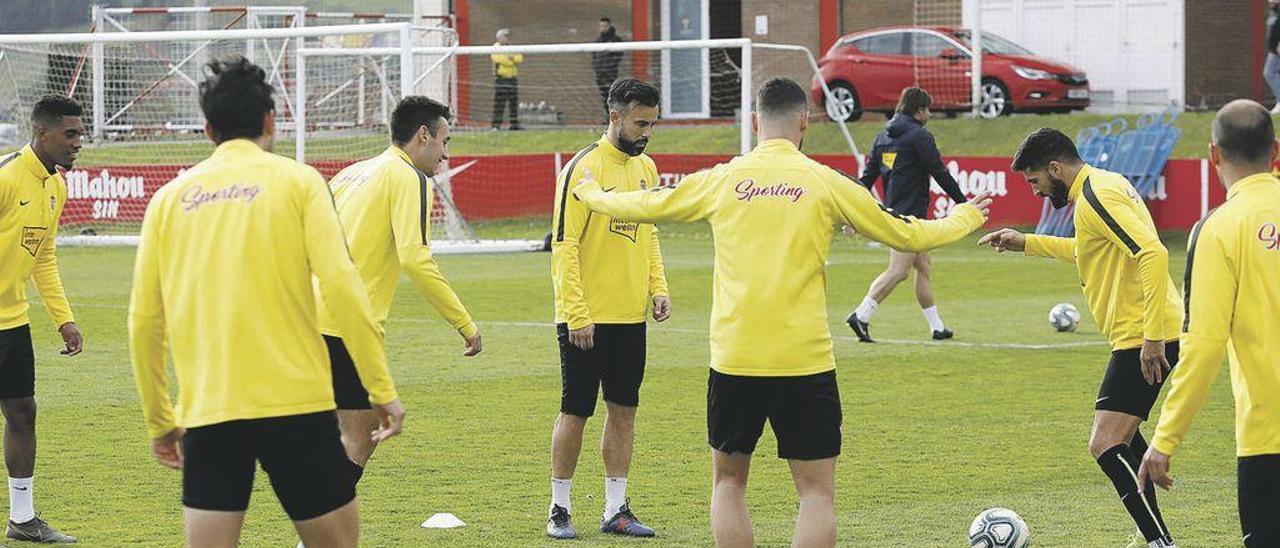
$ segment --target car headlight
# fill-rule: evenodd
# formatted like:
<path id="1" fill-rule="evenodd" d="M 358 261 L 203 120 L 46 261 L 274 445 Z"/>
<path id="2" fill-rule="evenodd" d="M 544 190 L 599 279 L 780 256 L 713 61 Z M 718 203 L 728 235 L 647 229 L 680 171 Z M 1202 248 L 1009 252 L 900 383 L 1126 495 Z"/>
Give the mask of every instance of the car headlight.
<path id="1" fill-rule="evenodd" d="M 1052 73 L 1046 71 L 1013 65 L 1012 70 L 1020 77 L 1030 80 L 1048 80 L 1056 78 Z"/>

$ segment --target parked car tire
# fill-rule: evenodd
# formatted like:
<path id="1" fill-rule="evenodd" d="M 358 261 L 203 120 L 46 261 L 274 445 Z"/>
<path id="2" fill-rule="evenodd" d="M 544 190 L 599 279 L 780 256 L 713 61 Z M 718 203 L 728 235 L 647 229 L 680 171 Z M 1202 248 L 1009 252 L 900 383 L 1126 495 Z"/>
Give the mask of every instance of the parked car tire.
<path id="1" fill-rule="evenodd" d="M 844 81 L 836 81 L 828 84 L 834 101 L 828 100 L 824 102 L 827 115 L 831 120 L 839 122 L 859 120 L 863 113 L 858 95 L 852 85 Z"/>
<path id="2" fill-rule="evenodd" d="M 982 96 L 979 113 L 982 118 L 989 119 L 1011 114 L 1013 110 L 1013 105 L 1008 88 L 1001 82 L 993 78 L 985 78 L 981 85 Z"/>

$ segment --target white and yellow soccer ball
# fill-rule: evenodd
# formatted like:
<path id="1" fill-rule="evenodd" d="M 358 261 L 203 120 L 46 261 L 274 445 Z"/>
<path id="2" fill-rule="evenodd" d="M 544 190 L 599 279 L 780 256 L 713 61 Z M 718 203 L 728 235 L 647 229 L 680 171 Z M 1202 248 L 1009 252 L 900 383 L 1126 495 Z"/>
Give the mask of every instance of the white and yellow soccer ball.
<path id="1" fill-rule="evenodd" d="M 1068 332 L 1075 331 L 1081 320 L 1081 315 L 1074 305 L 1067 303 L 1061 303 L 1054 306 L 1049 313 L 1049 324 L 1059 332 Z"/>
<path id="2" fill-rule="evenodd" d="M 971 548 L 1026 548 L 1031 546 L 1030 531 L 1026 524 L 1018 514 L 1011 510 L 1003 508 L 991 508 L 978 515 L 973 521 L 969 529 L 969 539 Z"/>

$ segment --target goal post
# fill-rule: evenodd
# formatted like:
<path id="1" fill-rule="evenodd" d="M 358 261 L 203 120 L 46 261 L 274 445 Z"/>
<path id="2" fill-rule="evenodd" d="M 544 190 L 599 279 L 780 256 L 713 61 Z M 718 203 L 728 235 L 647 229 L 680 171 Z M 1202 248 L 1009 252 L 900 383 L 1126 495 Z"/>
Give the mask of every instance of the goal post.
<path id="1" fill-rule="evenodd" d="M 666 111 L 648 152 L 657 159 L 661 180 L 646 182 L 652 186 L 674 185 L 686 173 L 750 151 L 754 144 L 751 117 L 755 89 L 769 77 L 786 74 L 799 80 L 818 74 L 812 54 L 800 46 L 757 43 L 744 39 L 463 46 L 447 24 L 422 27 L 406 22 L 297 27 L 305 12 L 293 9 L 288 16 L 271 13 L 283 27 L 188 30 L 138 30 L 52 35 L 0 35 L 0 108 L 0 151 L 13 149 L 29 137 L 25 114 L 41 94 L 56 93 L 74 97 L 86 106 L 85 121 L 90 135 L 75 167 L 67 175 L 70 199 L 61 230 L 69 244 L 128 244 L 135 239 L 148 199 L 160 187 L 209 154 L 213 147 L 203 135 L 204 120 L 198 104 L 198 82 L 204 78 L 202 58 L 244 53 L 252 44 L 277 93 L 275 152 L 310 164 L 329 177 L 353 162 L 379 154 L 389 143 L 391 109 L 405 94 L 426 95 L 446 102 L 454 112 L 450 161 L 437 169 L 435 205 L 430 215 L 434 244 L 440 253 L 543 249 L 542 221 L 551 212 L 556 176 L 576 151 L 599 138 L 606 128 L 604 93 L 614 78 L 634 77 L 657 84 L 672 95 L 692 87 L 711 101 L 703 116 L 668 117 Z M 493 119 L 494 75 L 483 71 L 493 53 L 522 53 L 518 105 L 508 105 L 506 116 L 516 113 L 523 131 L 494 131 L 500 120 Z M 697 51 L 708 62 L 694 75 L 668 63 L 673 51 Z M 607 53 L 618 59 L 606 81 L 602 81 L 596 56 Z M 667 130 L 683 145 L 661 152 Z M 841 123 L 851 157 L 857 158 L 857 147 Z M 17 137 L 4 142 L 5 126 L 19 128 Z M 499 241 L 485 240 L 491 236 L 531 238 Z M 237 19 L 210 21 L 221 27 Z M 476 221 L 485 223 L 477 236 Z"/>

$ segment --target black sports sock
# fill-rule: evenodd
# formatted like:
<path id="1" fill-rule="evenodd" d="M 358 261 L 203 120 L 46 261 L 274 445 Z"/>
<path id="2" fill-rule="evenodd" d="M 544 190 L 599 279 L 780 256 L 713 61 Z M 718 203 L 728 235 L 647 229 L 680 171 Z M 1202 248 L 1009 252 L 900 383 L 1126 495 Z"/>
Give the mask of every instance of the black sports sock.
<path id="1" fill-rule="evenodd" d="M 1144 487 L 1144 492 L 1148 497 L 1149 502 L 1161 528 L 1165 533 L 1164 540 L 1172 545 L 1173 541 L 1169 529 L 1165 523 L 1161 512 L 1158 506 L 1156 494 L 1157 490 L 1152 482 L 1149 479 Z M 1131 463 L 1136 469 L 1140 466 L 1141 460 L 1147 451 L 1149 447 L 1140 430 L 1136 430 L 1130 444 L 1131 451 L 1137 461 Z"/>
<path id="2" fill-rule="evenodd" d="M 1098 464 L 1114 485 L 1121 500 L 1147 542 L 1158 540 L 1170 540 L 1155 502 L 1154 490 L 1146 489 L 1144 493 L 1138 493 L 1137 476 L 1139 462 L 1131 449 L 1128 445 L 1120 444 L 1105 451 L 1097 460 Z"/>

